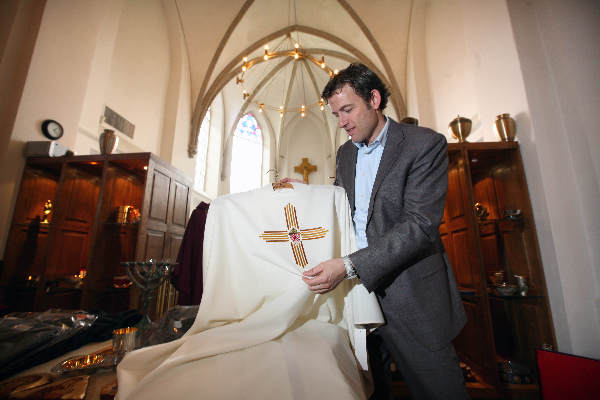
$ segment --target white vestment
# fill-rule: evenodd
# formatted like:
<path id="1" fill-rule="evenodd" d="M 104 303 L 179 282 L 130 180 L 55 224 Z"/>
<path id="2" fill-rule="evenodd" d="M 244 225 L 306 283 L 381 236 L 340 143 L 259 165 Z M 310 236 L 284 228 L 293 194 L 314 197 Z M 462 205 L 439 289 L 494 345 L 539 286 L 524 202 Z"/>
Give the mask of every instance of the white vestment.
<path id="1" fill-rule="evenodd" d="M 302 271 L 334 257 L 340 257 L 356 250 L 354 231 L 346 195 L 342 187 L 295 184 L 293 189 L 273 190 L 270 185 L 253 191 L 219 197 L 211 203 L 205 228 L 203 269 L 204 279 L 203 297 L 194 324 L 180 340 L 141 349 L 128 354 L 119 365 L 117 371 L 119 389 L 117 399 L 191 399 L 361 399 L 366 397 L 360 375 L 360 367 L 366 367 L 366 351 L 365 328 L 383 324 L 383 318 L 376 299 L 356 279 L 343 281 L 335 290 L 325 295 L 313 295 L 302 280 Z"/>

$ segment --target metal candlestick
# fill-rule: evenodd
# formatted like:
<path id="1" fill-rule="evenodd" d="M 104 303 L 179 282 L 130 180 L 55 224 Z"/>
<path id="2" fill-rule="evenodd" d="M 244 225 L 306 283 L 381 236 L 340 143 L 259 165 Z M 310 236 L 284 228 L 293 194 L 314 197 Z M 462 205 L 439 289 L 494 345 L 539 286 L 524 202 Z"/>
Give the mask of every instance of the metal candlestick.
<path id="1" fill-rule="evenodd" d="M 150 325 L 151 321 L 148 310 L 150 302 L 154 296 L 155 289 L 162 285 L 169 276 L 171 272 L 172 267 L 178 263 L 162 262 L 154 262 L 151 258 L 149 261 L 141 262 L 122 262 L 121 264 L 125 266 L 127 274 L 131 280 L 141 291 L 139 299 L 139 303 L 141 304 L 140 311 L 143 317 L 138 326 L 141 330 Z"/>

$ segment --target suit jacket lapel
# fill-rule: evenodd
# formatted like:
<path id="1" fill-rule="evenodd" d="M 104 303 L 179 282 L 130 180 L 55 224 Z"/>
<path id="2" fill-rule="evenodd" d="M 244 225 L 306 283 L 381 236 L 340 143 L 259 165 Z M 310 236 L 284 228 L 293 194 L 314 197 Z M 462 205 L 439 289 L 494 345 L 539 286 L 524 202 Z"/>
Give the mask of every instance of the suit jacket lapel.
<path id="1" fill-rule="evenodd" d="M 390 124 L 388 128 L 387 139 L 371 193 L 367 221 L 367 226 L 371 218 L 373 210 L 374 199 L 384 179 L 387 175 L 392 167 L 398 159 L 399 149 L 405 136 L 403 128 L 397 123 L 390 118 Z M 356 152 L 354 160 L 356 161 Z M 354 161 L 354 166 L 357 164 Z"/>
<path id="2" fill-rule="evenodd" d="M 344 171 L 343 180 L 345 184 L 346 192 L 347 194 L 352 216 L 354 216 L 355 208 L 355 180 L 356 168 L 357 152 L 358 150 L 355 145 L 351 144 L 346 148 L 348 148 L 346 157 L 344 157 L 345 161 L 344 162 L 345 164 L 341 171 Z"/>

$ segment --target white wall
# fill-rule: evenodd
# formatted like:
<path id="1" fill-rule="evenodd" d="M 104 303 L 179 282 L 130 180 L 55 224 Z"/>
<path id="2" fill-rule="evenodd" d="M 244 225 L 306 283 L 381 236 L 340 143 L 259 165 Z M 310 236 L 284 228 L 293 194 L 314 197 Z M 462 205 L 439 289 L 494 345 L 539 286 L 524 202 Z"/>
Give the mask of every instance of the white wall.
<path id="1" fill-rule="evenodd" d="M 536 178 L 539 182 L 532 195 L 556 331 L 561 350 L 600 359 L 600 215 L 597 208 L 600 197 L 600 173 L 597 155 L 600 148 L 600 140 L 597 130 L 600 123 L 600 81 L 597 77 L 600 66 L 600 6 L 596 0 L 581 0 L 574 3 L 555 0 L 528 2 L 509 0 L 508 4 L 521 64 L 530 111 L 531 124 L 535 133 L 531 135 L 532 145 L 523 148 L 527 164 L 537 163 Z"/>
<path id="2" fill-rule="evenodd" d="M 165 103 L 165 115 L 159 155 L 166 161 L 178 168 L 190 177 L 194 177 L 196 158 L 189 158 L 187 149 L 190 135 L 192 107 L 191 76 L 186 44 L 175 3 L 168 0 L 162 0 L 168 28 L 170 49 L 170 74 Z"/>
<path id="3" fill-rule="evenodd" d="M 93 50 L 93 56 L 82 108 L 75 145 L 71 148 L 78 154 L 99 153 L 99 147 L 98 138 L 103 129 L 100 123 L 100 118 L 103 114 L 106 96 L 106 90 L 109 84 L 111 63 L 118 32 L 120 19 L 124 4 L 124 0 L 114 0 L 105 2 L 105 6 L 98 9 L 98 19 L 95 40 Z"/>
<path id="4" fill-rule="evenodd" d="M 178 111 L 185 108 L 178 101 L 179 96 L 185 92 L 185 72 L 176 32 L 169 34 L 165 11 L 160 0 L 112 0 L 104 3 L 102 8 L 98 7 L 98 24 L 93 48 L 94 53 L 83 105 L 78 135 L 74 148 L 77 154 L 99 153 L 98 136 L 106 126 L 99 122 L 106 106 L 110 107 L 135 125 L 134 138 L 116 132 L 120 139 L 117 152 L 130 152 L 149 151 L 155 153 L 168 162 L 172 162 L 173 139 L 178 119 Z M 166 142 L 162 140 L 165 127 L 168 131 Z M 171 60 L 174 60 L 174 70 L 171 70 Z M 175 44 L 171 46 L 170 38 Z M 189 70 L 187 76 L 189 87 Z"/>
<path id="5" fill-rule="evenodd" d="M 135 125 L 135 131 L 133 139 L 121 135 L 121 141 L 129 142 L 145 150 L 161 155 L 160 148 L 165 108 L 165 103 L 170 71 L 170 50 L 165 15 L 160 0 L 126 0 L 122 12 L 111 66 L 109 83 L 106 95 L 106 105 L 113 109 Z"/>
<path id="6" fill-rule="evenodd" d="M 317 170 L 308 176 L 310 184 L 328 184 L 334 181 L 327 178 L 333 175 L 332 171 L 335 161 L 335 157 L 331 158 L 327 158 L 330 146 L 330 141 L 324 129 L 322 122 L 311 113 L 307 113 L 306 117 L 295 116 L 285 125 L 283 134 L 281 141 L 280 155 L 284 155 L 280 160 L 280 173 L 281 177 L 290 177 L 298 179 L 303 179 L 303 175 L 294 171 L 294 167 L 298 165 L 302 162 L 302 158 L 307 158 L 310 163 L 317 166 Z"/>
<path id="7" fill-rule="evenodd" d="M 507 10 L 504 1 L 448 0 L 431 0 L 427 2 L 415 2 L 409 44 L 409 54 L 407 106 L 410 115 L 420 120 L 420 125 L 430 127 L 447 136 L 449 142 L 457 142 L 447 131 L 448 123 L 458 115 L 470 118 L 474 122 L 468 141 L 497 141 L 498 137 L 492 127 L 496 114 L 509 113 L 521 123 L 519 114 L 527 110 L 521 73 Z"/>

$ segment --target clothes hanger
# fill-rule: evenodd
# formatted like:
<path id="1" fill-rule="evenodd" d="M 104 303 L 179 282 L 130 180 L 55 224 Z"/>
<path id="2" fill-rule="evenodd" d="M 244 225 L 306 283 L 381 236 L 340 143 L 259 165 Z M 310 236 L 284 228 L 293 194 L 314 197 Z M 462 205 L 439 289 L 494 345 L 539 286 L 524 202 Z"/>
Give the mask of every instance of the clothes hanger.
<path id="1" fill-rule="evenodd" d="M 277 169 L 272 169 L 266 172 L 268 173 L 274 170 L 275 174 L 275 182 L 272 183 L 273 190 L 275 191 L 279 189 L 290 188 L 290 189 L 294 189 L 293 185 L 292 184 L 288 182 L 282 183 L 279 178 L 279 175 Z"/>

